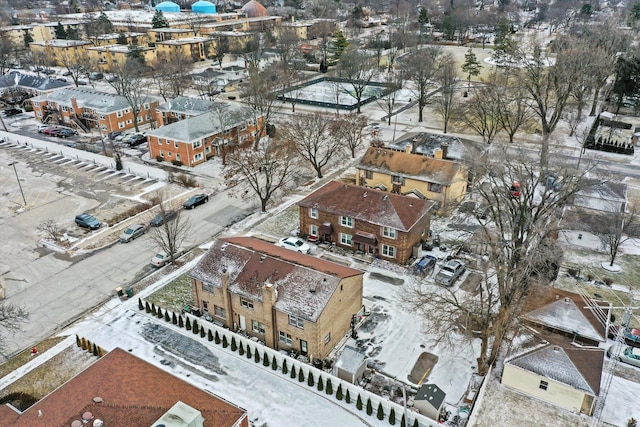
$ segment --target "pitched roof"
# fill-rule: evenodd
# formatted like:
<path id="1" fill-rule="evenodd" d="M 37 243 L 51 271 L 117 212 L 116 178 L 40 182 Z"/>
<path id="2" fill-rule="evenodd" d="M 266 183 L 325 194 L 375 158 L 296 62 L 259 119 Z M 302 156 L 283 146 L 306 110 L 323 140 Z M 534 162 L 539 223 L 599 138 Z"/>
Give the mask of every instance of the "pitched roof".
<path id="1" fill-rule="evenodd" d="M 443 144 L 447 144 L 447 153 L 446 158 L 461 161 L 478 161 L 480 157 L 486 153 L 487 149 L 486 145 L 469 140 L 463 139 L 450 135 L 437 134 L 425 132 L 409 132 L 399 137 L 396 141 L 387 144 L 387 147 L 394 150 L 405 151 L 407 145 L 416 145 L 415 153 L 431 157 L 434 157 L 435 150 L 442 148 Z"/>
<path id="2" fill-rule="evenodd" d="M 202 99 L 182 96 L 180 96 L 161 104 L 155 109 L 158 111 L 162 111 L 183 113 L 191 115 L 199 115 L 211 111 L 215 108 L 226 108 L 225 106 L 229 104 Z"/>
<path id="3" fill-rule="evenodd" d="M 446 397 L 446 393 L 435 384 L 423 384 L 418 390 L 414 399 L 414 401 L 426 401 L 436 409 L 440 409 Z"/>
<path id="4" fill-rule="evenodd" d="M 51 79 L 47 77 L 42 77 L 18 73 L 10 73 L 0 77 L 0 88 L 10 88 L 20 86 L 20 87 L 31 88 L 44 91 L 67 87 L 71 86 L 71 83 L 65 82 L 55 79 Z"/>
<path id="5" fill-rule="evenodd" d="M 370 147 L 362 158 L 357 169 L 361 169 L 390 174 L 397 175 L 427 182 L 432 182 L 445 185 L 449 185 L 453 183 L 457 175 L 465 169 L 463 165 L 457 162 L 449 160 L 437 159 L 419 154 L 415 154 L 382 148 Z M 466 180 L 466 176 L 462 179 Z"/>
<path id="6" fill-rule="evenodd" d="M 593 347 L 583 347 L 572 345 L 571 340 L 559 335 L 537 331 L 538 335 L 544 339 L 548 344 L 512 358 L 504 362 L 525 370 L 597 396 L 599 394 L 602 369 L 604 362 L 604 349 Z"/>
<path id="7" fill-rule="evenodd" d="M 367 357 L 360 351 L 352 346 L 346 345 L 340 355 L 337 359 L 334 365 L 337 368 L 339 368 L 346 372 L 355 373 L 361 368 Z"/>
<path id="8" fill-rule="evenodd" d="M 28 409 L 20 415 L 4 405 L 0 406 L 0 426 L 24 427 L 45 426 L 70 426 L 72 421 L 80 419 L 83 413 L 89 411 L 95 418 L 104 421 L 105 426 L 151 426 L 179 401 L 200 411 L 205 419 L 204 427 L 235 426 L 238 421 L 246 417 L 246 411 L 196 387 L 117 347 L 98 360 L 92 365 Z M 94 400 L 95 396 L 102 398 L 103 402 L 97 404 Z"/>
<path id="9" fill-rule="evenodd" d="M 414 225 L 434 208 L 436 202 L 414 198 L 364 187 L 346 184 L 336 181 L 331 181 L 299 202 L 298 205 L 309 208 L 316 208 L 323 212 L 352 217 L 357 220 L 388 227 L 407 232 L 412 229 Z"/>
<path id="10" fill-rule="evenodd" d="M 238 294 L 261 302 L 263 287 L 268 284 L 274 285 L 277 293 L 276 309 L 299 316 L 311 321 L 316 321 L 343 278 L 364 275 L 361 271 L 312 256 L 298 253 L 252 237 L 218 238 L 208 251 L 190 273 L 191 277 L 220 288 L 224 272 L 229 273 L 229 289 Z"/>
<path id="11" fill-rule="evenodd" d="M 243 124 L 253 120 L 253 114 L 250 108 L 228 104 L 216 103 L 221 108 L 217 111 L 205 113 L 191 117 L 148 131 L 146 134 L 160 138 L 165 138 L 177 141 L 190 142 L 195 141 L 218 134 L 223 131 Z"/>
<path id="12" fill-rule="evenodd" d="M 537 286 L 532 288 L 524 306 L 521 318 L 533 323 L 570 334 L 576 333 L 582 337 L 601 342 L 606 341 L 606 328 L 599 320 L 602 316 L 606 317 L 609 309 L 609 303 L 597 302 L 595 308 L 590 308 L 580 295 L 548 286 Z M 593 313 L 601 309 L 603 314 Z"/>
<path id="13" fill-rule="evenodd" d="M 103 113 L 109 113 L 131 108 L 129 103 L 124 96 L 99 91 L 89 88 L 69 88 L 62 89 L 52 93 L 40 95 L 31 99 L 35 102 L 50 101 L 62 105 L 71 106 L 71 98 L 75 98 L 79 107 L 84 108 L 93 109 L 98 112 Z M 143 102 L 149 102 L 154 99 L 150 97 L 146 97 Z"/>

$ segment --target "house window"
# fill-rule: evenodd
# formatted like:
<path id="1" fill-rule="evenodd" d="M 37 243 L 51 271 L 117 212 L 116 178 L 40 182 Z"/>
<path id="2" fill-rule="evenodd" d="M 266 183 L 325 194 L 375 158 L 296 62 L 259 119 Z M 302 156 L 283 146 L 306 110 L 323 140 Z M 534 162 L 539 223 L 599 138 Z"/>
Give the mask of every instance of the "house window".
<path id="1" fill-rule="evenodd" d="M 351 246 L 352 244 L 352 235 L 343 233 L 339 233 L 340 241 L 341 244 L 344 245 Z"/>
<path id="2" fill-rule="evenodd" d="M 202 160 L 203 156 L 203 154 L 202 153 L 198 153 L 194 155 L 194 161 L 198 161 Z"/>
<path id="3" fill-rule="evenodd" d="M 149 110 L 150 109 L 150 105 L 147 103 L 146 102 L 143 106 L 143 107 L 145 110 Z"/>
<path id="4" fill-rule="evenodd" d="M 405 178 L 400 176 L 392 176 L 392 183 L 395 184 L 404 185 L 405 183 Z"/>
<path id="5" fill-rule="evenodd" d="M 42 117 L 42 112 L 41 111 L 37 111 L 37 117 Z"/>
<path id="6" fill-rule="evenodd" d="M 164 158 L 164 151 L 162 150 L 161 149 L 159 153 L 160 157 Z"/>
<path id="7" fill-rule="evenodd" d="M 193 145 L 194 148 L 198 148 L 202 146 L 202 142 L 199 140 L 197 141 L 195 141 Z M 177 141 L 176 144 L 177 146 Z"/>
<path id="8" fill-rule="evenodd" d="M 126 123 L 128 124 L 132 124 L 132 119 L 127 119 Z"/>
<path id="9" fill-rule="evenodd" d="M 316 219 L 318 218 L 318 212 L 317 208 L 310 208 L 309 213 L 310 217 Z"/>
<path id="10" fill-rule="evenodd" d="M 139 116 L 138 118 L 137 116 L 137 121 L 138 123 L 142 123 L 143 119 L 143 117 Z"/>
<path id="11" fill-rule="evenodd" d="M 123 111 L 127 114 L 131 113 L 130 112 L 130 109 L 128 108 Z"/>
<path id="12" fill-rule="evenodd" d="M 178 141 L 174 141 L 174 144 L 175 148 L 179 148 L 179 143 Z"/>
<path id="13" fill-rule="evenodd" d="M 383 244 L 382 247 L 382 255 L 387 257 L 394 258 L 396 250 L 395 247 Z"/>
<path id="14" fill-rule="evenodd" d="M 309 232 L 309 234 L 313 236 L 317 236 L 318 234 L 318 229 L 317 225 L 310 225 Z"/>
<path id="15" fill-rule="evenodd" d="M 202 301 L 203 306 L 203 310 L 204 312 L 208 312 L 208 302 L 206 301 Z"/>
<path id="16" fill-rule="evenodd" d="M 441 193 L 442 191 L 442 186 L 441 184 L 433 183 L 429 183 L 429 191 L 432 192 L 437 193 Z"/>
<path id="17" fill-rule="evenodd" d="M 123 122 L 118 122 L 118 127 L 121 129 L 125 127 L 125 123 Z"/>
<path id="18" fill-rule="evenodd" d="M 225 318 L 226 318 L 226 310 L 222 307 L 215 305 L 214 306 L 214 314 L 216 317 Z"/>
<path id="19" fill-rule="evenodd" d="M 65 106 L 63 106 L 62 109 L 63 112 L 67 112 L 68 110 L 69 109 Z"/>
<path id="20" fill-rule="evenodd" d="M 325 345 L 329 343 L 331 339 L 331 333 L 329 332 L 324 338 L 324 343 Z"/>
<path id="21" fill-rule="evenodd" d="M 118 118 L 124 117 L 123 116 L 123 112 L 121 111 L 117 111 L 117 113 L 116 114 Z"/>
<path id="22" fill-rule="evenodd" d="M 162 145 L 165 141 L 166 143 L 166 140 L 162 138 L 160 139 L 158 139 L 158 145 Z"/>
<path id="23" fill-rule="evenodd" d="M 207 146 L 205 150 L 206 154 L 209 154 L 211 151 L 211 147 L 209 146 Z"/>
<path id="24" fill-rule="evenodd" d="M 546 391 L 548 388 L 548 382 L 543 380 L 541 380 L 539 386 L 539 388 Z"/>
<path id="25" fill-rule="evenodd" d="M 397 232 L 396 229 L 388 227 L 383 227 L 383 236 L 388 238 L 395 239 L 396 237 Z"/>
<path id="26" fill-rule="evenodd" d="M 249 300 L 242 297 L 240 297 L 240 305 L 244 307 L 253 310 L 254 306 L 252 301 Z"/>
<path id="27" fill-rule="evenodd" d="M 304 327 L 304 320 L 300 317 L 293 315 L 289 315 L 289 324 L 296 327 L 303 329 Z"/>
<path id="28" fill-rule="evenodd" d="M 167 157 L 171 158 L 172 156 L 172 152 L 170 151 L 167 152 Z"/>
<path id="29" fill-rule="evenodd" d="M 279 342 L 280 342 L 288 346 L 291 346 L 292 344 L 292 339 L 291 335 L 282 331 L 279 331 Z"/>
<path id="30" fill-rule="evenodd" d="M 175 160 L 180 161 L 180 156 L 181 155 L 177 154 L 176 153 Z"/>
<path id="31" fill-rule="evenodd" d="M 104 114 L 100 114 L 99 116 L 100 120 L 105 120 L 105 116 Z"/>
<path id="32" fill-rule="evenodd" d="M 353 227 L 353 218 L 351 217 L 342 216 L 340 217 L 341 225 L 344 226 L 349 227 Z"/>
<path id="33" fill-rule="evenodd" d="M 208 292 L 209 293 L 214 293 L 214 285 L 211 283 L 203 282 L 202 286 L 204 291 Z"/>
<path id="34" fill-rule="evenodd" d="M 263 334 L 265 333 L 265 325 L 262 323 L 255 320 L 252 320 L 252 330 L 255 332 Z"/>
<path id="35" fill-rule="evenodd" d="M 365 170 L 364 172 L 366 180 L 367 179 L 372 179 L 373 177 L 373 172 L 368 170 Z"/>
<path id="36" fill-rule="evenodd" d="M 101 129 L 104 131 L 106 131 L 108 129 L 107 126 L 108 125 L 103 125 L 105 124 L 101 125 Z"/>

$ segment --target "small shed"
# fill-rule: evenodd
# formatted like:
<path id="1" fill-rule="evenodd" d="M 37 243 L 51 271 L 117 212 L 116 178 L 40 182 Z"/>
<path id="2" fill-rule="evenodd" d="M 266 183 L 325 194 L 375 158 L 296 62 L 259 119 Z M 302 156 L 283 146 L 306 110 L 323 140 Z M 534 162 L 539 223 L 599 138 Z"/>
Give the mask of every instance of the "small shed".
<path id="1" fill-rule="evenodd" d="M 193 13 L 212 14 L 216 14 L 217 10 L 216 5 L 208 1 L 204 0 L 200 0 L 200 1 L 195 2 L 191 7 Z"/>
<path id="2" fill-rule="evenodd" d="M 350 346 L 346 346 L 334 365 L 334 375 L 343 380 L 356 385 L 363 377 L 366 366 L 366 356 L 355 348 Z"/>
<path id="3" fill-rule="evenodd" d="M 434 420 L 438 420 L 439 415 L 445 400 L 446 393 L 435 384 L 424 384 L 419 388 L 414 400 L 414 408 L 418 410 L 420 414 L 424 415 Z"/>
<path id="4" fill-rule="evenodd" d="M 173 2 L 169 1 L 165 1 L 160 3 L 155 6 L 155 9 L 164 12 L 180 12 L 180 6 L 177 4 Z"/>

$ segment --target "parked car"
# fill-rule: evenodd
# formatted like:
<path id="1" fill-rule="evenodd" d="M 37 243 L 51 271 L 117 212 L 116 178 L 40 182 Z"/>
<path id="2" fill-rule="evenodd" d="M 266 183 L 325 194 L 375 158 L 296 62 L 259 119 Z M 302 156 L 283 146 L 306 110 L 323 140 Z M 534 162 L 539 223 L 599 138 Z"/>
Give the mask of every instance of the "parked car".
<path id="1" fill-rule="evenodd" d="M 514 181 L 510 188 L 510 192 L 513 198 L 514 197 L 515 198 L 520 197 L 521 191 L 521 184 L 519 183 L 520 182 Z"/>
<path id="2" fill-rule="evenodd" d="M 98 72 L 91 72 L 89 75 L 89 79 L 92 80 L 100 80 L 104 77 L 102 73 Z"/>
<path id="3" fill-rule="evenodd" d="M 119 142 L 121 142 L 126 139 L 129 138 L 132 134 L 125 132 L 121 132 L 123 133 L 120 133 L 114 137 L 114 141 Z"/>
<path id="4" fill-rule="evenodd" d="M 60 129 L 58 126 L 51 126 L 42 130 L 41 134 L 42 133 L 49 136 L 55 136 L 56 134 Z"/>
<path id="5" fill-rule="evenodd" d="M 458 278 L 464 273 L 465 269 L 465 264 L 459 260 L 453 259 L 446 262 L 444 266 L 440 269 L 435 278 L 435 282 L 440 285 L 449 287 L 453 285 Z"/>
<path id="6" fill-rule="evenodd" d="M 436 264 L 437 258 L 431 255 L 424 255 L 415 265 L 416 271 L 425 275 L 430 274 L 434 269 Z"/>
<path id="7" fill-rule="evenodd" d="M 167 221 L 171 220 L 175 218 L 177 214 L 177 210 L 168 210 L 163 213 L 158 214 L 151 220 L 149 225 L 153 227 L 157 227 L 162 225 Z"/>
<path id="8" fill-rule="evenodd" d="M 183 207 L 186 209 L 193 209 L 200 205 L 201 205 L 208 202 L 208 195 L 206 194 L 199 194 L 194 196 L 193 196 L 183 203 Z"/>
<path id="9" fill-rule="evenodd" d="M 115 140 L 116 138 L 117 137 L 122 134 L 122 132 L 116 131 L 112 132 L 109 132 L 107 136 L 109 140 Z"/>
<path id="10" fill-rule="evenodd" d="M 71 76 L 72 74 L 72 72 L 70 71 L 66 71 L 61 74 L 64 76 Z"/>
<path id="11" fill-rule="evenodd" d="M 52 127 L 56 127 L 54 125 L 46 124 L 39 124 L 37 127 L 38 133 L 43 133 L 44 131 L 45 130 Z"/>
<path id="12" fill-rule="evenodd" d="M 64 77 L 57 77 L 56 80 L 59 81 L 64 82 L 68 82 L 68 80 Z"/>
<path id="13" fill-rule="evenodd" d="M 95 217 L 86 213 L 75 216 L 75 221 L 76 225 L 93 230 L 100 228 L 101 224 Z"/>
<path id="14" fill-rule="evenodd" d="M 165 265 L 169 262 L 171 261 L 171 257 L 166 253 L 162 252 L 161 253 L 157 253 L 154 257 L 151 258 L 150 263 L 152 265 L 156 267 L 161 267 Z M 175 253 L 174 254 L 174 258 L 176 258 L 180 256 L 184 251 L 181 249 L 177 249 Z"/>
<path id="15" fill-rule="evenodd" d="M 310 254 L 311 252 L 311 247 L 303 240 L 297 237 L 286 237 L 279 240 L 276 244 L 277 246 L 285 248 L 296 251 L 301 253 Z"/>
<path id="16" fill-rule="evenodd" d="M 621 344 L 613 344 L 607 351 L 607 355 L 609 358 L 613 358 L 625 363 L 638 367 L 640 367 L 640 348 L 633 347 L 629 346 L 625 346 Z"/>
<path id="17" fill-rule="evenodd" d="M 628 328 L 623 328 L 622 335 L 625 342 L 628 346 L 636 347 L 640 347 L 640 329 Z M 608 336 L 611 339 L 616 339 L 620 329 L 620 325 L 609 325 Z"/>
<path id="18" fill-rule="evenodd" d="M 88 82 L 85 80 L 78 80 L 77 83 L 78 85 L 82 85 L 84 86 L 88 85 Z"/>
<path id="19" fill-rule="evenodd" d="M 18 108 L 8 108 L 10 109 L 5 109 L 3 112 L 3 114 L 7 117 L 18 115 L 23 113 L 23 110 Z"/>
<path id="20" fill-rule="evenodd" d="M 124 141 L 127 144 L 131 147 L 137 146 L 147 142 L 147 138 L 145 135 L 139 134 L 134 134 Z"/>
<path id="21" fill-rule="evenodd" d="M 72 130 L 63 128 L 59 128 L 55 130 L 54 129 L 52 136 L 60 137 L 61 138 L 65 138 L 73 136 L 77 133 Z"/>
<path id="22" fill-rule="evenodd" d="M 141 224 L 136 224 L 131 226 L 124 230 L 124 232 L 120 235 L 119 239 L 121 243 L 127 243 L 131 241 L 144 234 L 146 230 L 145 226 Z"/>

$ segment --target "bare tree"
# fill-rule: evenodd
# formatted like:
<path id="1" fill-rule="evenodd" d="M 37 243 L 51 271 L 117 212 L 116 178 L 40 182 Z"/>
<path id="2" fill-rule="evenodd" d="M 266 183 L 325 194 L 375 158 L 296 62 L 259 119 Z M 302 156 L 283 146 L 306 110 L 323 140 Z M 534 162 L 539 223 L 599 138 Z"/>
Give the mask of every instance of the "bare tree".
<path id="1" fill-rule="evenodd" d="M 282 125 L 282 136 L 292 142 L 292 146 L 301 157 L 309 162 L 315 171 L 319 179 L 323 177 L 322 169 L 332 160 L 341 155 L 341 140 L 332 134 L 333 127 L 328 117 L 320 113 L 312 114 L 299 114 L 290 118 L 286 125 Z"/>
<path id="2" fill-rule="evenodd" d="M 413 81 L 415 94 L 418 102 L 418 121 L 423 122 L 423 111 L 433 94 L 430 90 L 434 82 L 437 67 L 436 66 L 437 59 L 441 54 L 440 48 L 430 47 L 409 54 L 402 62 L 402 68 L 405 78 Z"/>
<path id="3" fill-rule="evenodd" d="M 450 120 L 453 115 L 458 103 L 458 98 L 456 94 L 460 80 L 458 68 L 456 64 L 455 59 L 452 54 L 444 54 L 439 61 L 435 77 L 439 88 L 439 93 L 436 99 L 436 105 L 435 109 L 440 115 L 443 121 L 443 132 L 447 133 Z"/>
<path id="4" fill-rule="evenodd" d="M 474 190 L 480 204 L 487 212 L 486 216 L 476 216 L 478 231 L 468 243 L 479 255 L 483 264 L 479 290 L 472 296 L 452 298 L 449 293 L 442 291 L 436 298 L 445 305 L 436 310 L 430 310 L 430 300 L 433 296 L 413 291 L 407 298 L 413 308 L 424 314 L 426 319 L 441 315 L 455 322 L 444 329 L 438 331 L 441 335 L 450 334 L 452 326 L 467 326 L 479 332 L 483 342 L 478 361 L 478 371 L 484 374 L 498 356 L 502 341 L 520 311 L 523 298 L 528 294 L 530 286 L 535 283 L 547 283 L 556 276 L 561 254 L 554 240 L 562 210 L 583 184 L 583 173 L 571 168 L 561 169 L 554 186 L 547 186 L 547 175 L 539 173 L 537 165 L 523 153 L 511 155 L 504 151 L 495 157 L 499 162 L 474 164 L 474 168 L 482 178 Z M 428 323 L 428 327 L 441 326 L 445 323 Z M 513 190 L 516 181 L 519 187 Z"/>
<path id="5" fill-rule="evenodd" d="M 4 337 L 8 334 L 13 334 L 21 330 L 22 324 L 27 322 L 29 318 L 29 313 L 23 308 L 17 305 L 7 302 L 0 302 L 0 349 L 4 348 L 3 341 L 4 343 Z M 6 357 L 6 355 L 0 353 L 1 355 Z"/>
<path id="6" fill-rule="evenodd" d="M 501 128 L 500 121 L 500 107 L 495 97 L 496 92 L 492 85 L 489 83 L 474 90 L 473 94 L 462 107 L 462 113 L 461 117 L 463 122 L 466 126 L 480 135 L 485 143 L 491 144 Z"/>
<path id="7" fill-rule="evenodd" d="M 352 158 L 355 158 L 356 152 L 358 149 L 364 145 L 364 129 L 367 124 L 367 119 L 360 115 L 351 112 L 350 114 L 344 115 L 332 122 L 332 134 L 336 135 L 341 141 L 343 145 L 350 153 Z"/>
<path id="8" fill-rule="evenodd" d="M 227 163 L 225 167 L 225 180 L 228 187 L 238 189 L 243 188 L 247 184 L 260 201 L 262 212 L 266 212 L 267 205 L 275 193 L 285 191 L 296 175 L 298 162 L 298 158 L 290 140 L 285 138 L 263 138 L 253 150 L 235 150 L 227 156 Z M 248 190 L 243 193 L 244 197 L 248 194 Z"/>
<path id="9" fill-rule="evenodd" d="M 361 103 L 363 99 L 365 89 L 371 81 L 378 73 L 378 68 L 373 57 L 362 51 L 356 47 L 349 46 L 340 59 L 338 66 L 338 73 L 340 77 L 347 79 L 345 83 L 351 86 L 352 90 L 347 92 L 351 96 L 355 99 L 357 107 L 357 113 L 361 113 Z"/>
<path id="10" fill-rule="evenodd" d="M 215 52 L 213 56 L 213 59 L 218 62 L 219 68 L 222 69 L 222 65 L 224 57 L 229 51 L 229 43 L 227 38 L 221 36 L 217 38 Z"/>
<path id="11" fill-rule="evenodd" d="M 153 71 L 153 77 L 160 95 L 166 101 L 177 96 L 183 95 L 187 89 L 191 86 L 192 82 L 190 74 L 193 68 L 193 63 L 181 49 L 177 52 L 173 53 L 171 57 L 167 59 L 157 59 L 152 67 Z"/>
<path id="12" fill-rule="evenodd" d="M 113 64 L 111 71 L 114 77 L 107 82 L 116 90 L 117 94 L 124 97 L 129 104 L 132 110 L 134 126 L 137 133 L 139 131 L 138 118 L 143 106 L 148 100 L 149 85 L 145 78 L 145 74 L 147 70 L 144 64 L 137 60 L 133 59 L 129 59 L 121 64 Z"/>
<path id="13" fill-rule="evenodd" d="M 280 67 L 284 70 L 285 74 L 289 74 L 289 69 L 294 69 L 293 62 L 296 58 L 299 51 L 298 47 L 299 39 L 294 29 L 289 27 L 280 27 L 280 30 L 276 40 L 275 48 L 276 52 L 280 58 Z"/>
<path id="14" fill-rule="evenodd" d="M 151 227 L 147 235 L 149 240 L 152 242 L 170 258 L 170 262 L 173 264 L 185 240 L 189 236 L 192 227 L 189 218 L 183 215 L 183 211 L 179 204 L 166 201 L 164 194 L 159 193 L 159 202 L 155 213 L 163 218 L 161 226 Z"/>
<path id="15" fill-rule="evenodd" d="M 540 121 L 542 136 L 542 143 L 540 155 L 540 166 L 544 169 L 548 168 L 549 156 L 549 139 L 560 120 L 568 99 L 572 92 L 575 81 L 576 73 L 574 58 L 562 51 L 558 51 L 555 58 L 550 58 L 540 40 L 533 43 L 531 55 L 521 49 L 519 53 L 520 60 L 523 65 L 520 81 L 531 101 L 532 109 Z"/>
<path id="16" fill-rule="evenodd" d="M 519 84 L 517 79 L 510 79 L 508 75 L 502 75 L 496 73 L 490 87 L 495 91 L 493 98 L 497 108 L 498 119 L 501 127 L 508 135 L 510 144 L 514 141 L 514 137 L 520 128 L 532 119 L 533 113 L 530 107 L 523 87 Z"/>
<path id="17" fill-rule="evenodd" d="M 0 75 L 4 75 L 10 67 L 10 64 L 16 60 L 16 47 L 11 38 L 6 34 L 0 33 Z"/>
<path id="18" fill-rule="evenodd" d="M 609 252 L 609 265 L 613 266 L 615 262 L 620 246 L 630 239 L 640 237 L 640 212 L 637 205 L 633 205 L 630 210 L 621 209 L 614 212 L 607 212 L 598 215 L 598 227 L 604 231 L 603 240 Z"/>
<path id="19" fill-rule="evenodd" d="M 50 219 L 38 225 L 37 229 L 45 235 L 45 237 L 54 242 L 58 242 L 60 238 L 60 230 L 59 226 L 55 220 Z"/>
<path id="20" fill-rule="evenodd" d="M 61 66 L 65 68 L 68 72 L 69 77 L 72 79 L 74 84 L 78 87 L 81 76 L 94 68 L 93 64 L 85 50 L 73 49 L 75 50 L 64 50 L 60 52 L 57 58 Z"/>
<path id="21" fill-rule="evenodd" d="M 396 103 L 396 96 L 398 91 L 402 88 L 403 82 L 400 76 L 393 72 L 388 72 L 385 77 L 385 82 L 388 86 L 388 92 L 387 94 L 377 98 L 377 103 L 384 112 L 386 113 L 387 123 L 390 126 Z"/>
<path id="22" fill-rule="evenodd" d="M 267 126 L 269 125 L 274 113 L 274 105 L 276 98 L 274 91 L 278 76 L 271 70 L 260 71 L 256 68 L 250 68 L 249 73 L 249 81 L 243 92 L 242 97 L 245 104 L 252 108 L 253 114 L 253 123 L 256 129 L 254 146 L 255 150 L 259 146 L 260 140 L 266 133 Z"/>

